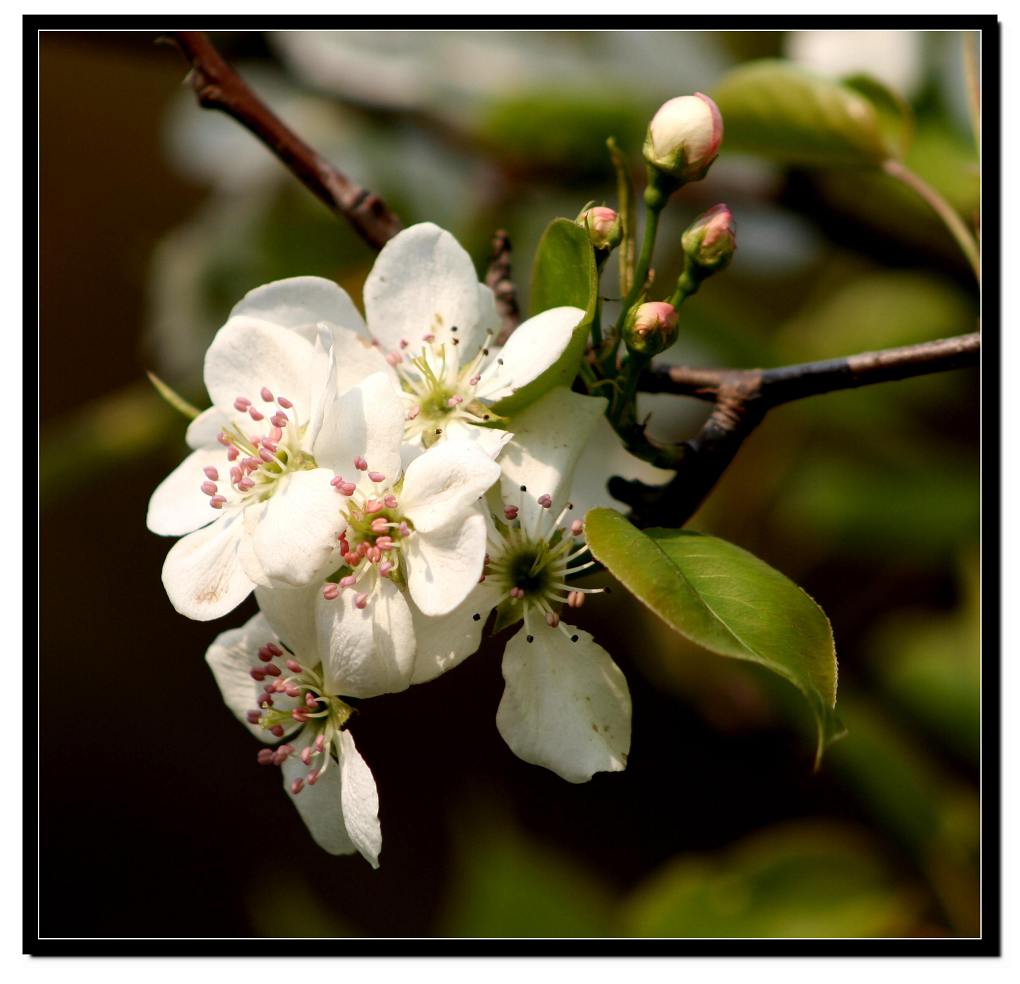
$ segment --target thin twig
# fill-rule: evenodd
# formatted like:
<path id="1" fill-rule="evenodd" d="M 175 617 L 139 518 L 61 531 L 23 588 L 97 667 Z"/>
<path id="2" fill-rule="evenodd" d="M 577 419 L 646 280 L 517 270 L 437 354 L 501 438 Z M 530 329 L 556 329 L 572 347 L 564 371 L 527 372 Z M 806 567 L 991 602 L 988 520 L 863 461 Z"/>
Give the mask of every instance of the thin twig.
<path id="1" fill-rule="evenodd" d="M 712 402 L 712 412 L 696 437 L 669 449 L 675 461 L 676 475 L 660 487 L 614 477 L 609 482 L 610 494 L 631 506 L 633 520 L 640 525 L 681 526 L 692 517 L 732 460 L 744 441 L 772 408 L 806 397 L 976 365 L 980 362 L 980 334 L 972 334 L 847 357 L 762 370 L 706 369 L 657 365 L 641 378 L 642 391 L 684 395 Z"/>
<path id="2" fill-rule="evenodd" d="M 333 211 L 347 219 L 364 241 L 377 251 L 402 228 L 400 221 L 381 198 L 356 184 L 307 145 L 276 116 L 226 62 L 203 32 L 180 31 L 173 35 L 178 46 L 193 67 L 189 79 L 200 104 L 205 108 L 220 110 L 233 118 L 257 137 L 299 180 Z"/>
<path id="3" fill-rule="evenodd" d="M 502 326 L 499 334 L 496 339 L 496 344 L 503 346 L 520 322 L 520 314 L 515 285 L 512 279 L 511 253 L 512 247 L 509 235 L 505 230 L 500 229 L 494 234 L 491 242 L 489 263 L 485 277 L 485 283 L 493 292 Z"/>
<path id="4" fill-rule="evenodd" d="M 939 217 L 955 240 L 966 257 L 979 283 L 981 278 L 980 250 L 974 235 L 957 212 L 942 196 L 935 188 L 900 162 L 889 158 L 882 165 L 883 170 L 919 195 Z"/>

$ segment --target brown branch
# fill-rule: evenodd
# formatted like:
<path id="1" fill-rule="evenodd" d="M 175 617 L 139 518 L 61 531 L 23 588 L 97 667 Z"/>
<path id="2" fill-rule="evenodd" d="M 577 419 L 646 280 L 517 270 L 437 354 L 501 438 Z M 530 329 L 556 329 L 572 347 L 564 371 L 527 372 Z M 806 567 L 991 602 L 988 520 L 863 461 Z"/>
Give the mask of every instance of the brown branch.
<path id="1" fill-rule="evenodd" d="M 512 247 L 509 236 L 506 231 L 501 229 L 496 232 L 491 240 L 489 265 L 485 277 L 485 283 L 493 292 L 502 327 L 495 344 L 504 345 L 521 320 L 515 287 L 512 277 L 511 254 Z"/>
<path id="2" fill-rule="evenodd" d="M 252 133 L 312 192 L 333 211 L 347 219 L 364 241 L 377 250 L 401 230 L 401 223 L 381 198 L 356 184 L 305 143 L 278 118 L 226 62 L 203 32 L 179 31 L 172 36 L 192 67 L 189 78 L 201 107 L 223 111 Z"/>
<path id="3" fill-rule="evenodd" d="M 980 359 L 980 334 L 973 334 L 841 358 L 763 370 L 701 369 L 684 367 L 656 366 L 642 377 L 640 389 L 647 392 L 664 392 L 711 401 L 714 409 L 696 437 L 674 448 L 677 473 L 668 483 L 658 486 L 613 477 L 609 483 L 610 494 L 631 506 L 634 521 L 643 526 L 654 525 L 681 526 L 689 520 L 718 481 L 744 441 L 772 408 L 806 397 L 976 365 Z"/>

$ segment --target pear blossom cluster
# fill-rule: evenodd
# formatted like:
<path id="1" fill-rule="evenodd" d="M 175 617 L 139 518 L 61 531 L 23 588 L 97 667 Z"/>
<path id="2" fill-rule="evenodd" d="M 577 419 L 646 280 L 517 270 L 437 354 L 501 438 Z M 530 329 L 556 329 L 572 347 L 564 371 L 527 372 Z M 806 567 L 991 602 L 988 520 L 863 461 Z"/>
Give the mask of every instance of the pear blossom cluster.
<path id="1" fill-rule="evenodd" d="M 625 768 L 630 744 L 631 703 L 626 680 L 610 656 L 578 623 L 585 600 L 600 591 L 582 580 L 593 564 L 586 547 L 583 517 L 593 495 L 574 479 L 581 458 L 597 439 L 607 401 L 558 386 L 557 366 L 585 315 L 578 307 L 555 307 L 523 322 L 501 347 L 495 301 L 454 236 L 427 222 L 402 231 L 383 248 L 364 286 L 364 316 L 341 288 L 324 278 L 298 277 L 260 286 L 237 303 L 205 355 L 204 377 L 211 403 L 186 429 L 190 453 L 154 491 L 147 514 L 150 531 L 177 539 L 166 557 L 161 577 L 172 606 L 187 618 L 206 621 L 228 616 L 253 593 L 259 613 L 217 636 L 205 656 L 229 709 L 262 744 L 257 762 L 280 771 L 284 787 L 318 845 L 334 855 L 358 852 L 377 868 L 382 844 L 376 783 L 352 736 L 359 716 L 372 713 L 370 698 L 430 682 L 479 650 L 485 632 L 507 634 L 501 665 L 506 688 L 495 712 L 498 731 L 516 756 L 576 783 Z"/>

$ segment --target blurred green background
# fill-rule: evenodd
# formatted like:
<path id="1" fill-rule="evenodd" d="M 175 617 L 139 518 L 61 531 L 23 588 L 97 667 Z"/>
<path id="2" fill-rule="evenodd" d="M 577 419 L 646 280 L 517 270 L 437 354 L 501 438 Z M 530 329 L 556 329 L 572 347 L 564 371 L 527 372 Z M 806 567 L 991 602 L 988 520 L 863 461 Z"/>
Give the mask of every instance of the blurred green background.
<path id="1" fill-rule="evenodd" d="M 297 273 L 330 276 L 357 297 L 373 255 L 231 119 L 196 108 L 179 54 L 148 33 L 45 33 L 40 39 L 42 648 L 41 711 L 41 933 L 52 936 L 968 936 L 979 932 L 979 393 L 977 372 L 963 371 L 816 398 L 776 410 L 749 442 L 692 525 L 748 548 L 801 584 L 831 616 L 840 660 L 839 714 L 850 731 L 813 775 L 809 717 L 795 691 L 757 668 L 713 658 L 673 634 L 621 591 L 585 607 L 582 621 L 626 672 L 635 705 L 629 769 L 576 787 L 514 758 L 495 731 L 502 638 L 432 685 L 372 700 L 358 719 L 357 741 L 379 784 L 384 842 L 381 871 L 318 851 L 245 732 L 228 715 L 201 657 L 215 634 L 248 618 L 253 601 L 215 625 L 189 622 L 171 610 L 158 576 L 168 544 L 144 529 L 147 496 L 184 453 L 183 423 L 143 378 L 148 367 L 202 406 L 201 355 L 233 303 L 255 285 Z M 547 221 L 615 195 L 604 139 L 612 132 L 636 159 L 646 121 L 666 97 L 714 87 L 731 68 L 758 56 L 788 56 L 839 77 L 867 70 L 905 96 L 916 116 L 909 162 L 970 219 L 978 212 L 977 156 L 967 115 L 960 34 L 899 32 L 867 38 L 830 32 L 435 33 L 214 34 L 223 51 L 292 127 L 358 181 L 381 193 L 407 224 L 430 219 L 454 232 L 483 269 L 492 230 L 509 229 L 524 306 L 531 254 Z M 979 295 L 956 246 L 926 208 L 887 178 L 861 172 L 792 170 L 725 151 L 722 156 L 704 182 L 686 188 L 666 213 L 656 263 L 662 284 L 677 275 L 680 231 L 701 209 L 726 200 L 738 220 L 739 251 L 731 268 L 686 305 L 673 362 L 769 366 L 974 331 Z M 689 437 L 706 411 L 688 400 L 646 398 L 659 437 Z M 84 577 L 68 582 L 68 556 L 84 562 Z"/>

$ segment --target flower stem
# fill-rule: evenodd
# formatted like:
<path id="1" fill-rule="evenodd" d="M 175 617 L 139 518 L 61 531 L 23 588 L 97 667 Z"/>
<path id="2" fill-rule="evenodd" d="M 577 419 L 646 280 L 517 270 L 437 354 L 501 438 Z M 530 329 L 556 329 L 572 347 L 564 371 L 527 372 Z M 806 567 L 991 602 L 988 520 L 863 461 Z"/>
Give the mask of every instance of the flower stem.
<path id="1" fill-rule="evenodd" d="M 884 171 L 917 193 L 932 209 L 939 217 L 957 242 L 971 266 L 979 285 L 981 280 L 979 247 L 972 233 L 959 215 L 940 194 L 937 190 L 897 160 L 889 159 L 881 164 Z"/>

